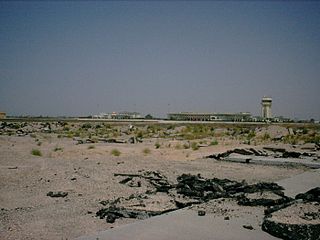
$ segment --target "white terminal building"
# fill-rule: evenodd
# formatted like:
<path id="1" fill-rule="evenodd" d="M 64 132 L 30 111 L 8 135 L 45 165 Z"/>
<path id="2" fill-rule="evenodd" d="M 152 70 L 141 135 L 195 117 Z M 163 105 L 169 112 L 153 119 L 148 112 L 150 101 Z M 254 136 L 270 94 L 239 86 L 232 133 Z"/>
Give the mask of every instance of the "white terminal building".
<path id="1" fill-rule="evenodd" d="M 140 113 L 136 112 L 114 112 L 110 113 L 101 113 L 98 115 L 94 115 L 93 118 L 104 119 L 140 119 L 142 118 Z"/>
<path id="2" fill-rule="evenodd" d="M 168 113 L 168 119 L 170 120 L 185 121 L 218 121 L 241 122 L 250 121 L 251 117 L 251 114 L 247 112 L 233 113 L 206 113 L 186 112 L 180 112 L 176 113 Z"/>
<path id="3" fill-rule="evenodd" d="M 272 117 L 272 113 L 271 109 L 272 103 L 272 99 L 273 98 L 269 97 L 264 96 L 261 101 L 261 107 L 262 105 L 261 112 L 261 117 L 265 119 L 271 119 Z"/>

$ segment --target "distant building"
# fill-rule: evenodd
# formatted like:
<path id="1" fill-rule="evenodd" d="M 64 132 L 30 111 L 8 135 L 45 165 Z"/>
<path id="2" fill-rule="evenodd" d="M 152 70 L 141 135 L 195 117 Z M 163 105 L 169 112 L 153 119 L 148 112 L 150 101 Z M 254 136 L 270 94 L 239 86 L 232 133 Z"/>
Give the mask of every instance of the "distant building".
<path id="1" fill-rule="evenodd" d="M 233 113 L 205 113 L 185 112 L 181 112 L 177 113 L 168 113 L 168 119 L 173 120 L 175 120 L 180 121 L 178 120 L 187 121 L 217 121 L 236 122 L 241 122 L 250 121 L 251 119 L 251 114 L 247 112 Z"/>
<path id="2" fill-rule="evenodd" d="M 140 119 L 142 118 L 140 113 L 136 112 L 114 112 L 110 113 L 101 113 L 98 115 L 94 115 L 93 118 L 106 119 Z"/>
<path id="3" fill-rule="evenodd" d="M 112 113 L 111 114 L 111 119 L 137 119 L 141 118 L 141 114 L 137 112 L 120 112 L 118 113 L 114 112 Z"/>
<path id="4" fill-rule="evenodd" d="M 262 99 L 261 104 L 262 108 L 261 109 L 261 117 L 265 119 L 271 119 L 272 117 L 271 107 L 272 105 L 272 98 L 270 97 L 265 97 L 265 95 Z"/>
<path id="5" fill-rule="evenodd" d="M 5 119 L 6 117 L 6 113 L 4 112 L 0 112 L 0 119 Z"/>

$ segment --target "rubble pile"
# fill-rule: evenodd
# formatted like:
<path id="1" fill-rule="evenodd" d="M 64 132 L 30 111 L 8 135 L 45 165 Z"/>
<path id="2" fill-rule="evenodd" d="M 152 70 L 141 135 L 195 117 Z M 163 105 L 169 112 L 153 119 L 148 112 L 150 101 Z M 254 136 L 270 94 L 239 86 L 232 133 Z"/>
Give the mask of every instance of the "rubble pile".
<path id="1" fill-rule="evenodd" d="M 131 187 L 141 187 L 142 180 L 146 180 L 152 189 L 148 188 L 144 195 L 132 195 L 127 198 L 119 198 L 112 201 L 103 201 L 102 203 L 107 207 L 98 211 L 96 215 L 101 218 L 105 218 L 108 222 L 112 219 L 124 217 L 135 218 L 143 218 L 161 214 L 165 212 L 176 210 L 190 205 L 203 203 L 213 199 L 222 198 L 233 198 L 237 200 L 239 204 L 252 206 L 256 205 L 271 206 L 292 200 L 284 195 L 281 187 L 274 183 L 265 183 L 265 182 L 249 185 L 245 181 L 239 182 L 227 179 L 220 179 L 216 178 L 208 179 L 204 178 L 199 175 L 183 174 L 177 177 L 177 183 L 173 184 L 168 181 L 166 177 L 159 172 L 148 171 L 141 174 L 113 174 L 116 176 L 126 177 L 118 182 Z M 261 199 L 260 194 L 277 195 L 277 199 Z M 156 205 L 149 199 L 159 198 L 160 193 L 163 200 L 161 204 Z M 258 193 L 258 200 L 253 198 L 248 201 L 248 194 Z M 108 218 L 109 214 L 113 217 Z"/>
<path id="2" fill-rule="evenodd" d="M 241 155 L 252 156 L 263 156 L 267 157 L 268 156 L 276 158 L 282 157 L 280 158 L 292 158 L 311 157 L 315 157 L 316 153 L 312 152 L 308 152 L 288 151 L 284 148 L 264 147 L 263 150 L 260 150 L 252 148 L 246 149 L 247 148 L 242 149 L 238 149 L 238 148 L 231 150 L 226 151 L 226 152 L 209 155 L 205 158 L 212 158 L 218 160 L 223 160 L 228 157 L 233 153 Z"/>
<path id="3" fill-rule="evenodd" d="M 149 171 L 139 174 L 127 174 L 119 173 L 113 175 L 124 178 L 118 182 L 124 184 L 130 187 L 140 187 L 144 184 L 148 184 L 148 190 L 142 194 L 133 194 L 126 198 L 121 198 L 99 202 L 105 207 L 96 212 L 96 216 L 106 220 L 109 223 L 113 223 L 120 218 L 131 218 L 144 219 L 190 206 L 204 203 L 214 199 L 219 199 L 232 198 L 241 206 L 261 206 L 266 207 L 265 212 L 265 217 L 262 225 L 262 229 L 272 235 L 278 237 L 285 239 L 318 239 L 320 226 L 320 188 L 313 189 L 305 193 L 299 194 L 293 199 L 286 196 L 282 193 L 283 188 L 275 183 L 262 182 L 255 184 L 248 184 L 244 181 L 240 182 L 227 179 L 220 179 L 216 178 L 208 179 L 202 177 L 199 175 L 183 174 L 177 177 L 177 182 L 173 184 L 169 182 L 165 176 L 159 172 Z M 300 219 L 298 220 L 288 220 L 288 218 Z M 202 212 L 199 216 L 203 216 Z"/>

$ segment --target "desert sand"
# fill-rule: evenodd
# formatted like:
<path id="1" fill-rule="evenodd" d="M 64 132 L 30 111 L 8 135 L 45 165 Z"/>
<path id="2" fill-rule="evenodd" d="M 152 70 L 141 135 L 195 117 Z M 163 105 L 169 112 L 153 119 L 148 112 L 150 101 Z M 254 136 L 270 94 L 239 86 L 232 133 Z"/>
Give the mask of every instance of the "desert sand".
<path id="1" fill-rule="evenodd" d="M 146 190 L 144 186 L 138 187 L 131 187 L 119 183 L 123 178 L 113 174 L 120 173 L 136 174 L 147 171 L 159 171 L 172 182 L 176 182 L 176 177 L 184 173 L 197 174 L 207 178 L 226 178 L 238 181 L 244 180 L 249 183 L 257 183 L 263 181 L 272 182 L 302 173 L 309 169 L 301 166 L 274 166 L 236 163 L 216 160 L 204 157 L 214 153 L 220 153 L 230 149 L 251 147 L 260 148 L 274 144 L 283 147 L 292 147 L 292 143 L 281 141 L 277 138 L 289 138 L 291 130 L 287 127 L 278 126 L 274 127 L 254 126 L 247 127 L 255 134 L 251 138 L 248 131 L 240 132 L 232 135 L 235 131 L 232 126 L 212 126 L 211 132 L 197 138 L 199 134 L 191 131 L 190 135 L 196 135 L 195 140 L 186 134 L 182 136 L 177 133 L 184 131 L 185 126 L 181 125 L 171 128 L 165 125 L 149 132 L 147 124 L 136 125 L 127 123 L 119 125 L 92 123 L 89 128 L 82 128 L 84 123 L 67 123 L 67 125 L 54 122 L 49 127 L 41 122 L 30 122 L 23 125 L 20 121 L 16 127 L 2 124 L 0 140 L 0 239 L 71 239 L 112 228 L 138 220 L 134 219 L 119 219 L 112 224 L 96 217 L 95 213 L 102 208 L 100 201 L 130 196 L 131 194 L 142 193 Z M 46 195 L 50 191 L 54 192 L 61 191 L 69 193 L 66 197 L 54 198 Z M 302 147 L 307 143 L 296 137 L 296 145 Z M 121 143 L 107 142 L 110 138 L 125 141 Z M 139 141 L 132 143 L 127 142 L 130 137 L 136 137 Z M 308 136 L 316 131 L 312 128 L 305 130 Z M 79 139 L 88 139 L 87 143 L 79 144 Z M 191 148 L 192 142 L 197 142 L 197 147 Z M 77 129 L 81 129 L 81 133 L 74 133 Z M 107 125 L 105 132 L 97 132 L 102 130 Z M 110 133 L 109 129 L 118 129 Z M 96 129 L 96 124 L 103 127 Z M 296 132 L 292 136 L 300 136 Z M 39 155 L 33 150 L 39 150 Z M 210 145 L 213 140 L 217 142 Z M 297 131 L 300 128 L 292 128 Z"/>

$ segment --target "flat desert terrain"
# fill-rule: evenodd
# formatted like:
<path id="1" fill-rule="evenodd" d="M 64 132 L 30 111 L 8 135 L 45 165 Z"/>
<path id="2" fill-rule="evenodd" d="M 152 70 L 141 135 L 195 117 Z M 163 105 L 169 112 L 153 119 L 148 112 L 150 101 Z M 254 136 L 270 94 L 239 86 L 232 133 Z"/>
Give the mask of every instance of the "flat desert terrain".
<path id="1" fill-rule="evenodd" d="M 138 220 L 134 218 L 121 218 L 109 223 L 95 215 L 104 206 L 100 203 L 145 193 L 151 187 L 142 180 L 137 183 L 130 177 L 131 185 L 120 183 L 126 176 L 155 172 L 165 176 L 170 183 L 175 184 L 178 176 L 185 174 L 200 175 L 204 178 L 213 178 L 226 179 L 253 184 L 261 182 L 273 182 L 308 171 L 308 167 L 297 165 L 283 165 L 279 166 L 238 163 L 218 160 L 206 157 L 213 154 L 223 153 L 229 150 L 254 148 L 262 151 L 264 147 L 284 148 L 302 152 L 311 147 L 314 161 L 319 161 L 319 126 L 287 125 L 195 124 L 121 123 L 86 122 L 2 122 L 0 131 L 0 239 L 71 239 L 122 225 Z M 157 204 L 161 207 L 163 196 L 154 195 L 152 204 Z M 52 197 L 49 192 L 55 193 L 60 192 L 68 194 L 66 196 Z"/>

